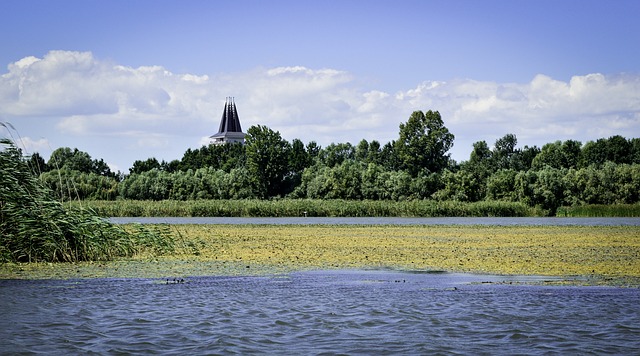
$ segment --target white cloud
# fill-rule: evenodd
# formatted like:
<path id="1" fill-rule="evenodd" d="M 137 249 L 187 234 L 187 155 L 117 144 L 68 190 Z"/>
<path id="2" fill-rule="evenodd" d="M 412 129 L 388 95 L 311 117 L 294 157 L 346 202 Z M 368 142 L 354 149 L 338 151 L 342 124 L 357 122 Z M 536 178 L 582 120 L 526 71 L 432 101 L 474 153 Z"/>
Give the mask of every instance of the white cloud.
<path id="1" fill-rule="evenodd" d="M 432 108 L 441 112 L 447 126 L 456 136 L 456 146 L 460 143 L 458 137 L 471 143 L 483 139 L 490 143 L 507 133 L 512 133 L 530 144 L 540 145 L 560 139 L 577 139 L 583 142 L 605 136 L 619 134 L 630 137 L 638 136 L 640 132 L 640 76 L 630 76 L 608 77 L 598 73 L 581 76 L 575 76 L 568 82 L 559 81 L 543 75 L 538 75 L 529 83 L 506 83 L 478 82 L 470 80 L 455 81 L 434 85 L 429 81 L 396 96 L 402 99 L 410 97 L 410 102 L 425 109 Z M 470 151 L 470 144 L 464 148 Z"/>
<path id="2" fill-rule="evenodd" d="M 244 131 L 253 125 L 262 124 L 280 132 L 285 139 L 301 138 L 305 143 L 314 140 L 324 146 L 332 142 L 357 142 L 363 138 L 384 143 L 397 137 L 399 124 L 406 121 L 413 110 L 438 110 L 442 114 L 445 124 L 456 137 L 453 157 L 467 160 L 473 141 L 485 140 L 490 144 L 507 133 L 516 134 L 521 144 L 540 145 L 560 139 L 590 140 L 617 134 L 629 137 L 640 135 L 640 75 L 607 76 L 597 73 L 573 77 L 567 83 L 540 74 L 527 83 L 501 83 L 463 79 L 447 81 L 425 81 L 405 90 L 393 93 L 363 85 L 350 73 L 333 69 L 313 69 L 301 66 L 253 69 L 247 72 L 215 76 L 173 73 L 160 66 L 128 67 L 95 58 L 90 52 L 51 51 L 41 58 L 27 57 L 8 65 L 8 71 L 0 76 L 0 116 L 4 121 L 48 117 L 56 118 L 53 135 L 64 135 L 66 143 L 74 137 L 117 138 L 126 141 L 133 157 L 126 163 L 116 163 L 123 167 L 136 159 L 145 159 L 157 152 L 173 151 L 178 158 L 186 148 L 184 142 L 197 146 L 217 130 L 225 98 L 234 95 Z M 101 152 L 92 152 L 92 156 L 101 157 Z"/>
<path id="3" fill-rule="evenodd" d="M 34 139 L 30 137 L 21 137 L 19 141 L 20 146 L 24 150 L 25 154 L 30 154 L 36 152 L 42 153 L 47 152 L 51 150 L 51 146 L 48 140 L 45 138 Z"/>

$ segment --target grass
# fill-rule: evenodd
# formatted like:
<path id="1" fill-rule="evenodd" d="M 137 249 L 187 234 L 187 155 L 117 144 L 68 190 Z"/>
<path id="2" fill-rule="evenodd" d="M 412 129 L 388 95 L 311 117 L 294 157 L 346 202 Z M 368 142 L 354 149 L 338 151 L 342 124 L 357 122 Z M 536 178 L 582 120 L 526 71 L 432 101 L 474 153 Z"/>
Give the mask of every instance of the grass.
<path id="1" fill-rule="evenodd" d="M 304 270 L 337 269 L 389 268 L 416 271 L 429 271 L 440 270 L 492 274 L 562 276 L 583 276 L 592 283 L 640 285 L 640 228 L 633 226 L 592 227 L 574 226 L 394 226 L 256 225 L 176 225 L 170 227 L 180 238 L 173 253 L 160 256 L 150 251 L 132 258 L 98 264 L 89 262 L 52 267 L 47 264 L 17 264 L 5 265 L 0 268 L 0 278 L 141 277 L 160 277 L 207 275 L 270 274 Z"/>
<path id="2" fill-rule="evenodd" d="M 522 203 L 494 201 L 467 203 L 450 201 L 442 202 L 430 200 L 400 201 L 313 200 L 309 199 L 280 199 L 278 200 L 206 200 L 184 201 L 138 201 L 130 200 L 69 202 L 69 206 L 79 206 L 88 207 L 105 217 L 294 217 L 299 216 L 322 217 L 428 217 L 463 216 L 483 217 L 503 216 L 508 217 L 537 216 L 543 213 Z"/>
<path id="3" fill-rule="evenodd" d="M 623 204 L 601 205 L 584 205 L 569 207 L 563 207 L 558 209 L 557 216 L 562 217 L 640 217 L 640 204 L 636 203 L 637 204 Z"/>
<path id="4" fill-rule="evenodd" d="M 94 260 L 108 260 L 121 256 L 131 256 L 142 251 L 153 250 L 155 254 L 173 251 L 173 239 L 162 229 L 138 226 L 126 229 L 110 223 L 96 215 L 92 210 L 77 206 L 67 207 L 55 199 L 52 191 L 45 187 L 32 171 L 27 162 L 22 156 L 22 152 L 14 146 L 12 140 L 0 139 L 0 263 L 11 262 L 72 262 Z"/>

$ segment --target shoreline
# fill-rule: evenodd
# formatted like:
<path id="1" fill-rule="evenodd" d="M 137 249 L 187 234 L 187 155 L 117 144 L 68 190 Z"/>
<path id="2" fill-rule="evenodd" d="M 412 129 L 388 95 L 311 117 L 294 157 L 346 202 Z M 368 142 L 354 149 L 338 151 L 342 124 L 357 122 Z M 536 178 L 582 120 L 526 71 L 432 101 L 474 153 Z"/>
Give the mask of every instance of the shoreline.
<path id="1" fill-rule="evenodd" d="M 453 273 L 465 273 L 512 276 L 540 276 L 555 280 L 560 279 L 559 285 L 581 285 L 640 286 L 640 227 L 632 226 L 402 226 L 389 225 L 351 226 L 321 225 L 169 225 L 176 236 L 176 251 L 170 255 L 160 256 L 144 253 L 132 258 L 104 262 L 0 264 L 0 279 L 145 278 L 164 278 L 202 276 L 274 275 L 314 270 L 351 270 L 374 269 L 412 272 L 445 271 Z"/>
<path id="2" fill-rule="evenodd" d="M 248 268 L 243 264 L 221 264 L 215 265 L 205 262 L 191 268 L 175 267 L 183 262 L 124 260 L 104 262 L 62 263 L 50 265 L 46 263 L 30 263 L 6 265 L 0 268 L 0 280 L 61 280 L 110 279 L 142 279 L 163 281 L 174 279 L 183 279 L 188 283 L 191 278 L 212 277 L 273 277 L 298 273 L 326 273 L 357 272 L 361 271 L 378 273 L 421 274 L 462 274 L 491 277 L 486 281 L 474 283 L 501 285 L 533 285 L 556 286 L 595 286 L 625 288 L 640 288 L 640 277 L 612 277 L 588 275 L 575 275 L 569 276 L 543 275 L 504 274 L 485 272 L 438 270 L 409 270 L 386 267 L 336 268 L 310 268 L 306 269 L 284 268 L 277 269 L 272 266 L 258 266 L 254 265 Z M 202 269 L 208 269 L 215 273 L 201 273 Z"/>

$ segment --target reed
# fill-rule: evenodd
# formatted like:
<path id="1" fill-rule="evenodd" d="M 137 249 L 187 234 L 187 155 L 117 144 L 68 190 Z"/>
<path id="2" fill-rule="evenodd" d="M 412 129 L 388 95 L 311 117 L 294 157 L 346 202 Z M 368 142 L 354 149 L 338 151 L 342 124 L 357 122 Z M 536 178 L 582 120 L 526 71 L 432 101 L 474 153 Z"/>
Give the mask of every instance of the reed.
<path id="1" fill-rule="evenodd" d="M 150 249 L 157 253 L 169 252 L 173 250 L 173 240 L 167 232 L 156 227 L 142 227 L 135 229 L 128 229 L 112 224 L 100 217 L 92 210 L 81 205 L 65 207 L 62 203 L 54 199 L 54 194 L 37 178 L 21 155 L 21 151 L 14 146 L 12 141 L 3 139 L 0 143 L 4 147 L 0 152 L 0 262 L 70 262 L 96 260 L 109 260 L 119 256 L 131 256 L 141 251 Z"/>
<path id="2" fill-rule="evenodd" d="M 640 204 L 623 204 L 601 205 L 583 205 L 568 207 L 563 207 L 558 209 L 557 214 L 558 217 L 640 217 Z"/>
<path id="3" fill-rule="evenodd" d="M 482 217 L 510 217 L 539 216 L 541 212 L 522 203 L 497 201 L 485 201 L 469 203 L 450 201 L 417 200 L 403 201 L 337 200 L 287 199 L 277 200 L 210 200 L 176 201 L 171 200 L 159 201 L 140 201 L 132 200 L 68 202 L 69 207 L 85 206 L 90 208 L 102 217 L 296 217 L 300 216 L 319 217 Z"/>

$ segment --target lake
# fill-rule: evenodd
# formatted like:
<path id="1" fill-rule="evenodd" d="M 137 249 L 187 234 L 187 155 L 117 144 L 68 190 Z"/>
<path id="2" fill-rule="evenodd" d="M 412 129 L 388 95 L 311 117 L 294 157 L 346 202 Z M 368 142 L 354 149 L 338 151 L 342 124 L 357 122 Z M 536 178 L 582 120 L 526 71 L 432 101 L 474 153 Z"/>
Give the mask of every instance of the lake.
<path id="1" fill-rule="evenodd" d="M 354 225 L 477 225 L 526 225 L 561 226 L 573 225 L 586 226 L 610 226 L 621 225 L 640 226 L 640 218 L 594 218 L 522 217 L 515 218 L 511 217 L 459 217 L 425 218 L 383 217 L 268 217 L 264 218 L 252 217 L 114 217 L 109 219 L 112 223 L 125 224 L 129 223 L 170 224 L 266 224 L 287 225 L 291 224 Z"/>
<path id="2" fill-rule="evenodd" d="M 0 309 L 3 315 L 0 321 L 0 354 L 153 354 L 409 354 L 636 354 L 640 348 L 640 290 L 630 288 L 548 286 L 536 284 L 542 277 L 520 277 L 443 273 L 422 273 L 356 270 L 352 271 L 314 271 L 262 277 L 206 277 L 188 278 L 184 283 L 155 279 L 20 280 L 0 280 Z"/>

